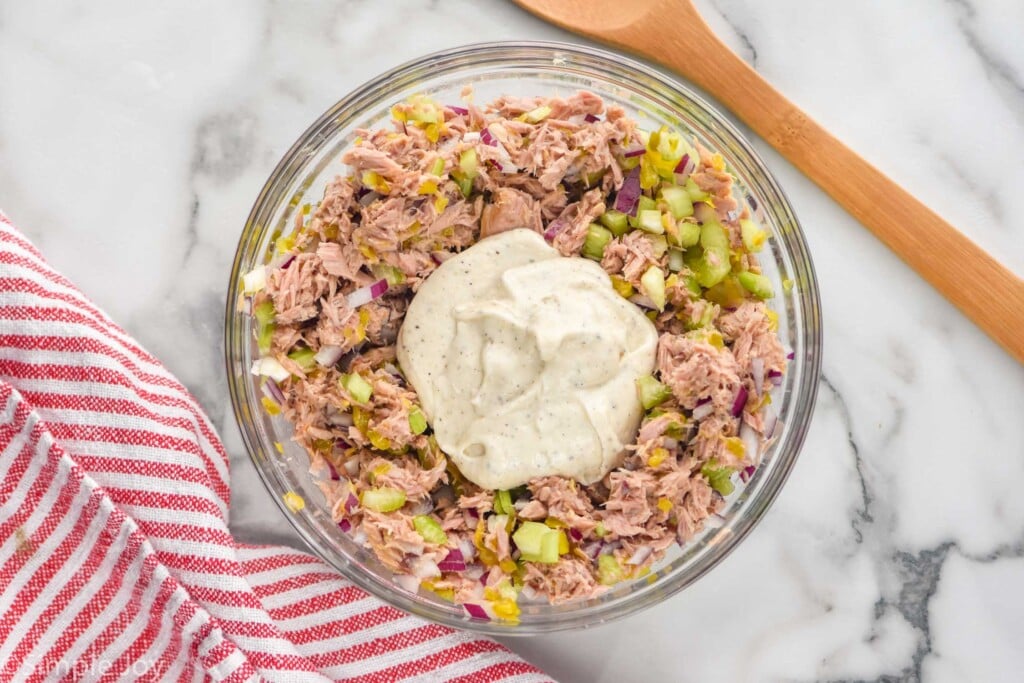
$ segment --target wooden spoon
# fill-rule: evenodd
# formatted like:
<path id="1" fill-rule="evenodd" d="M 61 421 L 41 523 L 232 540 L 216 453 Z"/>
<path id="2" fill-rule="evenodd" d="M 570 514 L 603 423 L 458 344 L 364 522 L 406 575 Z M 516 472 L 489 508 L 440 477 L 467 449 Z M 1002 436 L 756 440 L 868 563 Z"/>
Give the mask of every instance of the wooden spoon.
<path id="1" fill-rule="evenodd" d="M 1020 362 L 1024 362 L 1024 281 L 923 204 L 827 132 L 770 85 L 714 35 L 690 0 L 513 0 L 521 6 L 544 19 L 569 30 L 647 57 L 679 72 L 719 100 L 849 212 Z"/>

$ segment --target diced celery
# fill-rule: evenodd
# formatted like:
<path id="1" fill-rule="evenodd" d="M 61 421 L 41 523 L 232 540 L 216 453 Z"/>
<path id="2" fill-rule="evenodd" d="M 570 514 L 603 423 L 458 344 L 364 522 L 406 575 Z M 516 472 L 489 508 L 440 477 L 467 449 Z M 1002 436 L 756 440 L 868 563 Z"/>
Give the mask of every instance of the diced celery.
<path id="1" fill-rule="evenodd" d="M 459 167 L 462 173 L 467 177 L 471 179 L 477 174 L 478 166 L 478 161 L 477 154 L 474 148 L 470 148 L 463 151 L 460 155 Z"/>
<path id="2" fill-rule="evenodd" d="M 656 201 L 645 195 L 641 195 L 638 200 L 636 216 L 628 217 L 629 224 L 633 227 L 638 227 L 640 211 L 654 210 L 657 208 Z"/>
<path id="3" fill-rule="evenodd" d="M 612 232 L 616 237 L 621 236 L 627 232 L 629 228 L 628 221 L 628 217 L 625 213 L 612 209 L 604 213 L 600 218 L 600 222 Z"/>
<path id="4" fill-rule="evenodd" d="M 257 344 L 261 354 L 265 354 L 269 352 L 274 330 L 275 309 L 272 301 L 268 300 L 254 307 L 253 315 L 257 323 Z"/>
<path id="5" fill-rule="evenodd" d="M 365 380 L 357 372 L 352 374 L 342 375 L 340 380 L 341 384 L 355 401 L 359 403 L 367 403 L 372 395 L 372 385 Z"/>
<path id="6" fill-rule="evenodd" d="M 360 502 L 362 506 L 370 510 L 381 512 L 393 512 L 403 507 L 406 501 L 406 493 L 400 490 L 388 487 L 366 489 L 361 496 Z"/>
<path id="7" fill-rule="evenodd" d="M 688 177 L 685 186 L 686 191 L 689 195 L 692 202 L 702 202 L 709 199 L 710 195 L 699 188 L 696 184 L 692 177 Z"/>
<path id="8" fill-rule="evenodd" d="M 511 498 L 511 494 L 509 490 L 498 490 L 495 494 L 493 505 L 494 511 L 498 514 L 504 514 L 508 515 L 512 514 L 514 510 Z"/>
<path id="9" fill-rule="evenodd" d="M 301 367 L 303 371 L 308 372 L 316 367 L 315 352 L 311 349 L 307 347 L 299 347 L 289 353 L 288 357 Z"/>
<path id="10" fill-rule="evenodd" d="M 604 585 L 613 585 L 627 578 L 627 572 L 616 558 L 611 554 L 603 554 L 598 557 L 598 573 L 600 583 Z"/>
<path id="11" fill-rule="evenodd" d="M 667 205 L 673 217 L 677 220 L 689 216 L 693 214 L 693 205 L 688 193 L 684 188 L 676 186 L 666 186 L 661 189 L 661 196 Z"/>
<path id="12" fill-rule="evenodd" d="M 455 181 L 463 196 L 468 198 L 472 191 L 473 185 L 473 178 L 460 172 L 453 172 L 451 175 L 453 180 Z"/>
<path id="13" fill-rule="evenodd" d="M 731 271 L 731 267 L 728 237 L 723 227 L 718 222 L 706 222 L 701 227 L 701 233 L 700 244 L 703 249 L 700 267 L 694 271 L 698 281 L 705 288 L 710 287 L 718 283 Z"/>
<path id="14" fill-rule="evenodd" d="M 594 531 L 595 535 L 599 538 L 603 538 L 603 537 L 608 534 L 602 521 L 598 521 L 595 526 Z"/>
<path id="15" fill-rule="evenodd" d="M 740 219 L 740 224 L 742 240 L 748 251 L 753 252 L 757 252 L 762 249 L 767 237 L 767 232 L 752 221 L 748 219 Z"/>
<path id="16" fill-rule="evenodd" d="M 661 220 L 661 213 L 656 209 L 638 210 L 637 215 L 637 227 L 647 232 L 654 234 L 660 234 L 664 233 L 664 227 Z"/>
<path id="17" fill-rule="evenodd" d="M 427 428 L 428 424 L 426 419 L 419 407 L 414 407 L 409 413 L 408 419 L 411 432 L 417 435 L 422 434 Z"/>
<path id="18" fill-rule="evenodd" d="M 590 223 L 588 230 L 581 252 L 583 256 L 599 261 L 602 259 L 606 247 L 613 237 L 611 231 L 604 227 L 595 223 Z"/>
<path id="19" fill-rule="evenodd" d="M 721 282 L 707 289 L 704 293 L 704 298 L 724 308 L 734 308 L 739 306 L 743 302 L 746 297 L 746 291 L 737 278 L 729 276 L 726 276 Z"/>
<path id="20" fill-rule="evenodd" d="M 757 297 L 763 300 L 772 298 L 774 295 L 773 287 L 769 279 L 763 275 L 747 272 L 742 272 L 737 275 L 737 279 L 742 286 Z"/>
<path id="21" fill-rule="evenodd" d="M 642 292 L 652 301 L 659 310 L 663 310 L 666 302 L 666 296 L 664 275 L 661 269 L 657 266 L 650 266 L 641 277 L 640 283 Z"/>
<path id="22" fill-rule="evenodd" d="M 431 173 L 436 176 L 441 176 L 444 174 L 445 166 L 445 162 L 443 158 L 439 158 L 435 160 L 435 161 L 431 169 Z"/>
<path id="23" fill-rule="evenodd" d="M 683 253 L 680 249 L 672 248 L 668 250 L 668 269 L 672 272 L 679 273 L 685 266 L 683 258 Z"/>
<path id="24" fill-rule="evenodd" d="M 734 471 L 731 467 L 716 467 L 716 461 L 712 460 L 705 464 L 701 469 L 701 474 L 707 478 L 711 487 L 720 494 L 724 496 L 731 494 L 735 488 L 731 478 Z"/>
<path id="25" fill-rule="evenodd" d="M 677 224 L 677 235 L 676 239 L 678 246 L 685 248 L 691 247 L 700 241 L 701 228 L 698 224 L 685 221 L 682 221 Z"/>
<path id="26" fill-rule="evenodd" d="M 586 187 L 590 188 L 595 187 L 599 183 L 606 173 L 608 169 L 601 169 L 587 174 L 584 178 Z"/>
<path id="27" fill-rule="evenodd" d="M 670 388 L 656 379 L 651 375 L 646 375 L 637 379 L 636 382 L 639 398 L 644 409 L 649 410 L 667 400 L 671 397 L 672 393 Z"/>
<path id="28" fill-rule="evenodd" d="M 415 529 L 427 542 L 439 545 L 444 545 L 447 541 L 447 536 L 438 521 L 429 515 L 418 515 L 413 518 L 413 525 Z"/>

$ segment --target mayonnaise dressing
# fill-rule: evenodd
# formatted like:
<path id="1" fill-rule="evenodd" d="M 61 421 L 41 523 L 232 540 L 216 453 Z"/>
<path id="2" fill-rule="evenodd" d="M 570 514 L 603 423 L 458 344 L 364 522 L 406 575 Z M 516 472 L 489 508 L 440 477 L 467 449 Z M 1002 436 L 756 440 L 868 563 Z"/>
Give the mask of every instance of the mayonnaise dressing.
<path id="1" fill-rule="evenodd" d="M 653 371 L 658 334 L 650 320 L 613 290 L 608 275 L 592 260 L 563 257 L 532 230 L 516 229 L 486 238 L 441 265 L 422 285 L 408 308 L 398 339 L 397 354 L 403 372 L 416 391 L 441 448 L 469 480 L 486 489 L 509 489 L 546 474 L 570 477 L 584 484 L 594 483 L 622 462 L 625 445 L 634 440 L 642 415 L 634 380 Z"/>

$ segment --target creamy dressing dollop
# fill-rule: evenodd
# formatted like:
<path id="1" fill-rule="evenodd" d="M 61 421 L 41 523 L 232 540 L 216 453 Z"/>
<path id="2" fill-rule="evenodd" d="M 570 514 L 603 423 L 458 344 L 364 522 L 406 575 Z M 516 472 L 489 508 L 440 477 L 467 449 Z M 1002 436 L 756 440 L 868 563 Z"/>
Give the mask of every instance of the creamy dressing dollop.
<path id="1" fill-rule="evenodd" d="M 532 230 L 516 229 L 488 237 L 441 264 L 422 285 L 408 308 L 397 342 L 397 355 L 403 372 L 418 394 L 439 445 L 469 480 L 486 489 L 509 489 L 546 474 L 570 477 L 584 484 L 594 483 L 622 462 L 625 446 L 634 440 L 642 414 L 634 380 L 653 371 L 658 334 L 650 320 L 613 290 L 609 277 L 597 263 L 586 259 L 563 257 Z"/>

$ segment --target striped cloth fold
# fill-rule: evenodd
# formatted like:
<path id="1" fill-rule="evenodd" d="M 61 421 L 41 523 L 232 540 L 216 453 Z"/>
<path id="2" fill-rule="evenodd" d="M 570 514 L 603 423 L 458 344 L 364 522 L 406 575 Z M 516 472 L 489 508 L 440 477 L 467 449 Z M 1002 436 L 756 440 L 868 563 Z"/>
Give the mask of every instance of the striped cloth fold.
<path id="1" fill-rule="evenodd" d="M 192 396 L 166 369 L 45 262 L 37 250 L 0 214 L 0 649 L 0 680 L 311 681 L 549 681 L 545 675 L 493 641 L 423 621 L 373 599 L 316 558 L 287 548 L 243 546 L 232 539 L 226 523 L 230 500 L 229 460 L 212 426 Z"/>

